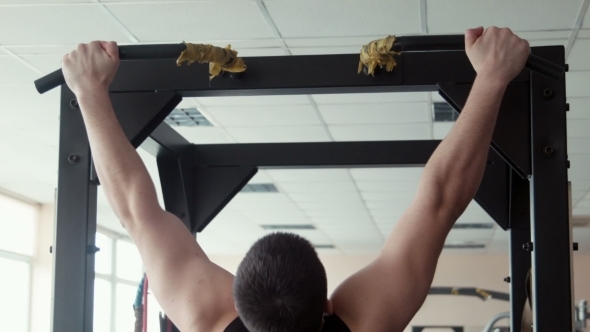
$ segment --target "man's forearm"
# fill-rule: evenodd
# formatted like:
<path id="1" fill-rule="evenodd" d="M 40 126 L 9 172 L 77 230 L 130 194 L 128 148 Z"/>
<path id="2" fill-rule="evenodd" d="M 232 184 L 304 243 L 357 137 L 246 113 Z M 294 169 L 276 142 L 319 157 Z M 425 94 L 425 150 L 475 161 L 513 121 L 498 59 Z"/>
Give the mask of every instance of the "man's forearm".
<path id="1" fill-rule="evenodd" d="M 149 213 L 148 208 L 159 208 L 154 185 L 141 159 L 125 135 L 116 117 L 107 91 L 98 91 L 78 96 L 78 99 L 86 127 L 96 169 L 102 185 L 110 204 L 121 221 L 125 223 L 136 217 L 136 213 Z M 145 202 L 153 202 L 151 206 L 146 206 Z"/>
<path id="2" fill-rule="evenodd" d="M 507 83 L 490 78 L 482 77 L 477 77 L 474 83 L 466 104 L 453 128 L 433 154 L 426 166 L 423 178 L 423 183 L 440 192 L 437 202 L 446 208 L 450 208 L 451 220 L 458 218 L 473 198 L 481 182 L 487 159 L 489 148 L 499 109 Z"/>

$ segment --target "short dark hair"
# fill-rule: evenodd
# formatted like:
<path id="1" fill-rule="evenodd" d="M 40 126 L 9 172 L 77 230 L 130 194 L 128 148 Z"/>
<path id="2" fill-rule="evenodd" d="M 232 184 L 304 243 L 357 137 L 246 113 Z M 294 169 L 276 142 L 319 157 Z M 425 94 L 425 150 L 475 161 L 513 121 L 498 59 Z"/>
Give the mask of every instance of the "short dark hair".
<path id="1" fill-rule="evenodd" d="M 234 280 L 233 291 L 237 310 L 242 321 L 250 332 L 318 332 L 321 328 L 327 297 L 327 279 L 324 267 L 311 243 L 298 235 L 287 233 L 273 233 L 260 239 L 252 246 L 239 266 Z"/>

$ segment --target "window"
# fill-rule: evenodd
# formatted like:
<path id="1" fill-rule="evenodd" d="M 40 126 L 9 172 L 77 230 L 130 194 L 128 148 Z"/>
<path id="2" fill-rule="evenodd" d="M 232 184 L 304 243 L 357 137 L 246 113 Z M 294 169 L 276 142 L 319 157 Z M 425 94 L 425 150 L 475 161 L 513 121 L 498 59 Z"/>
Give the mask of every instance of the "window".
<path id="1" fill-rule="evenodd" d="M 135 319 L 133 305 L 139 283 L 143 275 L 143 269 L 141 260 L 135 245 L 126 239 L 116 235 L 99 232 L 96 236 L 96 246 L 100 248 L 95 257 L 94 331 L 115 332 L 134 331 Z"/>
<path id="2" fill-rule="evenodd" d="M 37 219 L 37 207 L 33 205 L 6 196 L 0 195 L 0 269 L 1 273 L 0 292 L 4 301 L 0 301 L 0 311 L 3 317 L 11 317 L 3 322 L 3 330 L 14 332 L 27 332 L 29 328 L 31 273 L 32 258 L 35 248 L 35 226 Z"/>

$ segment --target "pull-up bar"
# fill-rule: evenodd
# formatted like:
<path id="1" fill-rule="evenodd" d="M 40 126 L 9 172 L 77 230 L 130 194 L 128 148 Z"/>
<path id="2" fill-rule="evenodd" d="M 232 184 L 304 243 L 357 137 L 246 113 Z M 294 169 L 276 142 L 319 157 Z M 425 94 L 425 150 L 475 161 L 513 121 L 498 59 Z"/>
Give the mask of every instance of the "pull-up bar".
<path id="1" fill-rule="evenodd" d="M 398 52 L 416 52 L 439 51 L 459 51 L 464 50 L 464 35 L 438 35 L 436 36 L 414 36 L 396 37 L 396 41 L 393 45 L 391 51 Z M 186 43 L 180 44 L 138 45 L 133 45 L 119 46 L 119 54 L 121 60 L 174 60 L 178 59 L 181 53 L 187 49 Z M 559 81 L 565 72 L 565 68 L 535 55 L 530 55 L 526 64 L 527 69 L 548 78 Z M 35 85 L 39 93 L 44 93 L 66 82 L 61 69 L 59 69 L 35 81 Z"/>

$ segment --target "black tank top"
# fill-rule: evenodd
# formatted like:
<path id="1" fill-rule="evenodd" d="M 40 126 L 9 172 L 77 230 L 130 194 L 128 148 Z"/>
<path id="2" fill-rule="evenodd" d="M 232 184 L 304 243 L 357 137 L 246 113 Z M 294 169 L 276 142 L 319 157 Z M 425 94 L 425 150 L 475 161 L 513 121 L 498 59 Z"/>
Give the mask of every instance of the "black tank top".
<path id="1" fill-rule="evenodd" d="M 335 315 L 329 316 L 324 316 L 324 324 L 321 332 L 351 332 L 346 325 L 339 317 Z M 249 332 L 243 324 L 239 317 L 232 321 L 224 331 L 225 332 Z"/>

